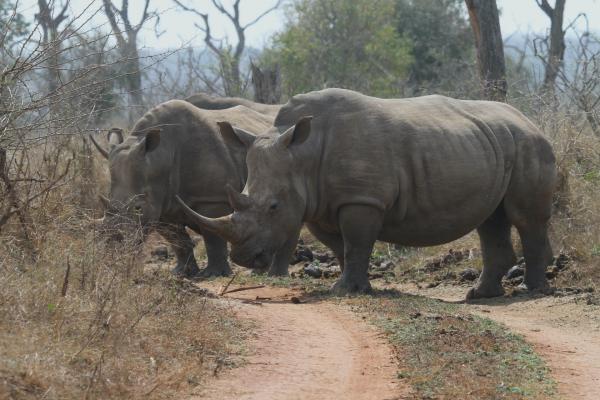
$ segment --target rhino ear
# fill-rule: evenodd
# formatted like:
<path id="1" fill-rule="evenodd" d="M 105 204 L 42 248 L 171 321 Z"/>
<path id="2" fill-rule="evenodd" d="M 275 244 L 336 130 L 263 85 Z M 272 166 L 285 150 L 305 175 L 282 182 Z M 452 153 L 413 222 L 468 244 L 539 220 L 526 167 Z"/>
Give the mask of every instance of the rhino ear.
<path id="1" fill-rule="evenodd" d="M 152 129 L 146 133 L 146 136 L 144 140 L 145 146 L 145 153 L 149 153 L 153 151 L 159 146 L 160 142 L 160 137 L 161 129 L 155 128 L 157 129 Z"/>
<path id="2" fill-rule="evenodd" d="M 111 147 L 116 146 L 120 144 L 124 141 L 123 129 L 114 127 L 110 129 L 107 134 L 107 138 L 108 142 Z"/>
<path id="3" fill-rule="evenodd" d="M 234 127 L 230 123 L 223 121 L 219 121 L 221 122 L 217 122 L 221 134 L 227 144 L 231 146 L 237 146 L 242 145 L 247 148 L 251 147 L 256 139 L 255 135 L 243 129 Z"/>
<path id="4" fill-rule="evenodd" d="M 305 116 L 300 119 L 294 126 L 290 128 L 281 135 L 277 140 L 277 144 L 286 148 L 293 144 L 295 145 L 303 143 L 309 136 L 311 129 L 311 124 L 312 116 Z"/>

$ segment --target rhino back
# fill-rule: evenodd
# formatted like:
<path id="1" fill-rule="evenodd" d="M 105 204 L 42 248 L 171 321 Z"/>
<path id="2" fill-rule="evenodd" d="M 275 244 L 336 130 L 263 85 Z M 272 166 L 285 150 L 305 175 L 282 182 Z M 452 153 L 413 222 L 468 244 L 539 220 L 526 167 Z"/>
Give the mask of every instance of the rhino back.
<path id="1" fill-rule="evenodd" d="M 160 145 L 157 150 L 149 154 L 146 164 L 147 185 L 161 185 L 168 192 L 165 198 L 171 200 L 176 193 L 189 200 L 191 204 L 216 202 L 228 203 L 224 185 L 229 184 L 241 190 L 246 179 L 245 152 L 228 148 L 222 140 L 216 121 L 228 120 L 245 129 L 256 131 L 264 130 L 272 124 L 273 119 L 242 106 L 224 110 L 201 110 L 184 101 L 172 100 L 156 106 L 139 120 L 128 139 L 136 141 L 151 127 L 161 127 Z M 169 175 L 169 181 L 166 186 L 161 178 L 167 171 Z"/>
<path id="2" fill-rule="evenodd" d="M 515 165 L 521 166 L 520 174 L 527 174 L 523 163 L 553 163 L 552 152 L 540 133 L 524 116 L 511 107 L 501 103 L 478 101 L 461 101 L 440 96 L 387 100 L 369 97 L 341 89 L 331 89 L 295 97 L 282 108 L 275 123 L 283 129 L 301 116 L 314 115 L 312 133 L 306 145 L 298 148 L 298 157 L 318 170 L 307 172 L 316 176 L 314 189 L 318 194 L 316 204 L 312 205 L 312 218 L 334 225 L 339 206 L 354 203 L 369 204 L 381 209 L 386 216 L 381 240 L 391 239 L 410 245 L 425 245 L 445 242 L 461 236 L 478 226 L 500 203 L 512 178 Z"/>
<path id="3" fill-rule="evenodd" d="M 235 107 L 240 105 L 264 114 L 275 116 L 279 110 L 280 106 L 267 104 L 257 103 L 243 98 L 233 97 L 216 97 L 208 95 L 204 93 L 195 93 L 184 100 L 199 108 L 209 110 L 221 110 Z"/>

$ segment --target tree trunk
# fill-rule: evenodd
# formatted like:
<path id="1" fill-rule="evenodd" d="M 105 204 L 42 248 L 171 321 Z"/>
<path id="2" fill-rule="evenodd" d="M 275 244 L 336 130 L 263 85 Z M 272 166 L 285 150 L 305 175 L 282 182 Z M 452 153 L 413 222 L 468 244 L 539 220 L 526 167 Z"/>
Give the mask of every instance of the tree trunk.
<path id="1" fill-rule="evenodd" d="M 507 91 L 506 72 L 502 38 L 500 28 L 498 10 L 495 0 L 465 0 L 468 10 L 471 24 L 475 37 L 480 78 L 483 86 L 483 93 L 486 99 L 497 101 L 506 101 Z"/>
<path id="2" fill-rule="evenodd" d="M 139 60 L 139 56 L 137 48 L 137 38 L 130 35 L 130 39 L 123 52 L 126 77 L 126 86 L 128 91 L 129 103 L 129 121 L 132 125 L 144 111 L 144 102 L 142 92 L 142 79 Z"/>
<path id="3" fill-rule="evenodd" d="M 550 41 L 547 58 L 545 65 L 545 72 L 543 88 L 549 93 L 554 93 L 556 80 L 564 59 L 565 45 L 564 37 L 565 33 L 563 29 L 564 9 L 566 0 L 557 0 L 553 9 L 546 0 L 542 0 L 538 4 L 549 18 L 551 22 L 550 35 Z"/>
<path id="4" fill-rule="evenodd" d="M 254 89 L 254 101 L 266 104 L 280 104 L 281 98 L 281 87 L 280 70 L 277 64 L 274 69 L 268 69 L 261 71 L 259 67 L 258 67 L 251 63 L 252 75 L 252 82 Z"/>

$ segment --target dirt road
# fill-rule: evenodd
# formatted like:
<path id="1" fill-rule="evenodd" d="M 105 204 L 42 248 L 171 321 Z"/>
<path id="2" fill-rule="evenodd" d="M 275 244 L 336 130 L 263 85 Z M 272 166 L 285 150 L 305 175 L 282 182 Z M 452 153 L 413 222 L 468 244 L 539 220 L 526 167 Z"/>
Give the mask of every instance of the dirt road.
<path id="1" fill-rule="evenodd" d="M 306 400 L 317 399 L 377 400 L 411 398 L 400 396 L 410 392 L 402 388 L 396 379 L 397 368 L 395 364 L 393 350 L 375 330 L 354 313 L 328 302 L 320 302 L 295 304 L 290 301 L 291 297 L 298 294 L 288 289 L 274 288 L 264 288 L 230 295 L 239 316 L 253 321 L 256 325 L 256 335 L 250 342 L 250 354 L 247 358 L 247 365 L 225 372 L 194 398 L 199 399 L 287 400 L 298 399 Z M 243 303 L 243 299 L 256 299 L 257 296 L 270 299 L 257 304 Z"/>
<path id="2" fill-rule="evenodd" d="M 600 306 L 586 306 L 585 301 L 575 296 L 566 297 L 541 297 L 537 298 L 521 297 L 512 298 L 506 297 L 495 299 L 483 300 L 478 304 L 465 305 L 468 311 L 505 324 L 512 331 L 522 335 L 527 341 L 533 345 L 536 351 L 547 363 L 552 371 L 552 375 L 557 382 L 560 398 L 568 400 L 600 400 Z M 448 301 L 458 301 L 463 299 L 467 288 L 454 286 L 440 286 L 429 289 L 419 289 L 411 285 L 401 285 L 400 290 Z"/>

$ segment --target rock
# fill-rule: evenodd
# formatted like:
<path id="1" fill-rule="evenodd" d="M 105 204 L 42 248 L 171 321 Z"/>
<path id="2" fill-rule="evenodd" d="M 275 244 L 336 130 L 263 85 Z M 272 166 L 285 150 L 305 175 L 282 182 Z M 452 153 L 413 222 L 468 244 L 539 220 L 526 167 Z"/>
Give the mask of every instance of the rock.
<path id="1" fill-rule="evenodd" d="M 510 280 L 520 276 L 524 276 L 524 266 L 522 265 L 516 265 L 509 269 L 509 271 L 505 274 L 506 279 Z"/>
<path id="2" fill-rule="evenodd" d="M 299 245 L 290 262 L 291 266 L 301 262 L 311 262 L 315 259 L 313 253 L 309 248 Z"/>
<path id="3" fill-rule="evenodd" d="M 473 268 L 467 268 L 459 273 L 460 280 L 463 281 L 474 281 L 479 277 L 480 273 L 479 271 Z"/>
<path id="4" fill-rule="evenodd" d="M 323 275 L 323 270 L 319 267 L 313 264 L 310 264 L 305 266 L 303 270 L 304 274 L 314 278 L 321 278 Z"/>
<path id="5" fill-rule="evenodd" d="M 165 259 L 169 258 L 169 254 L 168 247 L 163 245 L 160 245 L 151 250 L 151 256 L 163 259 Z"/>
<path id="6" fill-rule="evenodd" d="M 314 259 L 315 259 L 322 263 L 328 263 L 332 261 L 335 257 L 333 254 L 326 252 L 322 253 L 318 252 L 314 252 L 313 255 Z"/>
<path id="7" fill-rule="evenodd" d="M 553 263 L 560 270 L 561 270 L 567 267 L 567 266 L 571 260 L 571 258 L 567 255 L 563 253 L 561 253 L 556 257 L 554 258 Z"/>

